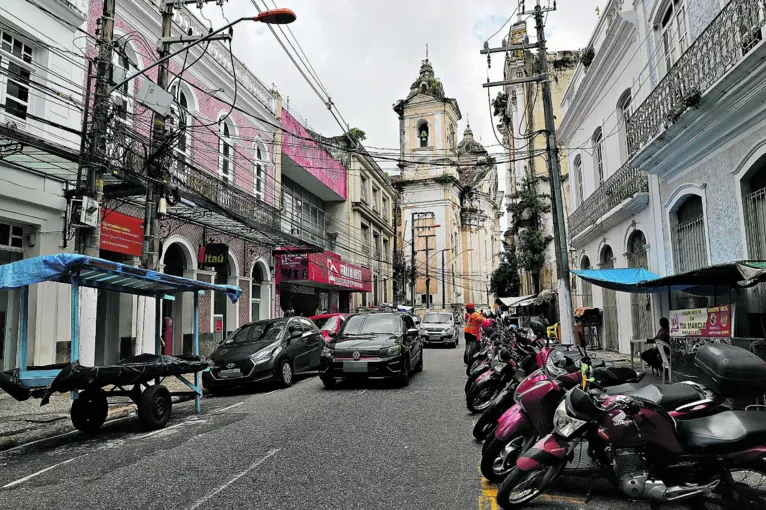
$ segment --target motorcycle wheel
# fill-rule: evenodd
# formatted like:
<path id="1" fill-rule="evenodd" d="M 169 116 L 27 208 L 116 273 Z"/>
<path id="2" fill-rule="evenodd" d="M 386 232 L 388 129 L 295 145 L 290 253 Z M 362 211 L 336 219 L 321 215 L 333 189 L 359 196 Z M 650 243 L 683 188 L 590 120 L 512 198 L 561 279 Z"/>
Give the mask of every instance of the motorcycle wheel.
<path id="1" fill-rule="evenodd" d="M 551 483 L 559 476 L 565 465 L 565 462 L 558 466 L 540 466 L 536 469 L 529 471 L 522 471 L 516 468 L 511 471 L 499 487 L 496 499 L 498 505 L 505 510 L 513 510 L 521 508 L 543 493 Z"/>
<path id="2" fill-rule="evenodd" d="M 477 379 L 487 370 L 489 370 L 489 367 L 486 367 L 485 370 L 478 371 L 472 374 L 466 382 L 464 389 L 464 392 L 467 394 L 472 388 L 476 383 Z"/>
<path id="3" fill-rule="evenodd" d="M 468 410 L 474 414 L 480 413 L 487 409 L 500 391 L 499 381 L 489 378 L 477 383 L 469 392 L 466 397 L 466 402 Z"/>
<path id="4" fill-rule="evenodd" d="M 473 359 L 469 364 L 466 371 L 466 375 L 469 377 L 484 360 L 482 359 Z"/>
<path id="5" fill-rule="evenodd" d="M 481 441 L 487 440 L 496 427 L 497 421 L 496 412 L 487 412 L 489 411 L 483 413 L 481 417 L 477 421 L 473 429 L 473 435 L 476 440 Z"/>
<path id="6" fill-rule="evenodd" d="M 492 438 L 482 456 L 480 467 L 481 472 L 484 477 L 493 482 L 498 483 L 502 482 L 515 468 L 518 457 L 524 450 L 525 442 L 529 439 L 524 436 L 517 436 L 506 440 L 501 440 L 496 438 Z M 530 444 L 534 444 L 533 440 Z"/>
<path id="7" fill-rule="evenodd" d="M 705 507 L 712 509 L 717 509 L 722 507 L 718 500 L 728 504 L 733 508 L 745 510 L 766 510 L 766 463 L 749 463 L 731 463 L 728 472 L 728 480 L 724 480 L 715 490 Z"/>

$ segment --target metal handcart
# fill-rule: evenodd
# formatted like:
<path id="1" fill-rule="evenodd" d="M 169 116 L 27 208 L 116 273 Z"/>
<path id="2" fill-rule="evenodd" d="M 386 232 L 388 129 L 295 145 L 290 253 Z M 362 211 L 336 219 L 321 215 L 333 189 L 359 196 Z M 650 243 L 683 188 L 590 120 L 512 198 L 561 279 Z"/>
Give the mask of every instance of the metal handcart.
<path id="1" fill-rule="evenodd" d="M 240 298 L 241 291 L 237 286 L 219 285 L 165 274 L 88 256 L 72 254 L 58 254 L 31 258 L 0 266 L 0 291 L 20 290 L 18 338 L 19 368 L 0 374 L 0 387 L 20 401 L 31 397 L 42 398 L 44 405 L 52 393 L 69 391 L 73 400 L 70 413 L 74 427 L 85 432 L 94 432 L 102 426 L 108 415 L 108 397 L 128 397 L 136 404 L 139 421 L 147 429 L 163 428 L 170 417 L 173 395 L 194 396 L 196 413 L 200 413 L 200 372 L 208 369 L 208 363 L 199 360 L 199 296 L 207 291 L 224 293 L 234 303 Z M 80 286 L 156 298 L 155 353 L 131 357 L 113 365 L 90 367 L 79 365 L 80 322 L 79 317 Z M 71 285 L 71 363 L 30 368 L 27 364 L 29 286 L 43 282 L 55 282 Z M 193 292 L 193 357 L 177 357 L 161 355 L 161 300 L 174 300 L 176 294 Z M 161 382 L 167 377 L 175 377 L 184 383 L 191 391 L 171 393 Z M 186 378 L 187 374 L 194 374 L 193 382 Z"/>

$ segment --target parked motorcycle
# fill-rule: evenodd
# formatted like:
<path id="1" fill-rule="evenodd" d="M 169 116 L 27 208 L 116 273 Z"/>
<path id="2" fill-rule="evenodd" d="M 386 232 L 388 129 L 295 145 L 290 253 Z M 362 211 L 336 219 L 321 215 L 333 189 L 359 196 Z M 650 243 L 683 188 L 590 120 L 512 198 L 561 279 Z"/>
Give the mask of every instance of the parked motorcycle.
<path id="1" fill-rule="evenodd" d="M 700 418 L 675 420 L 671 412 L 644 398 L 630 395 L 612 395 L 593 389 L 593 380 L 585 364 L 580 384 L 569 390 L 553 414 L 554 430 L 520 455 L 514 468 L 499 487 L 497 502 L 504 509 L 520 508 L 543 493 L 573 459 L 577 447 L 585 443 L 593 465 L 583 470 L 567 470 L 567 474 L 602 475 L 630 498 L 664 502 L 687 500 L 705 495 L 741 508 L 766 508 L 766 413 L 757 410 L 723 411 Z M 746 350 L 726 344 L 712 344 L 700 348 L 694 362 L 700 372 L 700 381 L 720 398 L 754 398 L 763 394 L 766 387 L 766 367 L 761 359 Z M 751 488 L 743 474 L 757 474 L 764 487 Z"/>

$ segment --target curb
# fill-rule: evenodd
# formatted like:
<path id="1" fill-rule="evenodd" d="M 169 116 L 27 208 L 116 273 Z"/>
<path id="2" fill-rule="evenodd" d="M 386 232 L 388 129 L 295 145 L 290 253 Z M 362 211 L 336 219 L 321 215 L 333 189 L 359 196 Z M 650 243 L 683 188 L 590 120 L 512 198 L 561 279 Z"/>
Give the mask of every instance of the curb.
<path id="1" fill-rule="evenodd" d="M 0 452 L 25 445 L 31 443 L 70 433 L 77 431 L 68 419 L 65 423 L 60 423 L 50 427 L 45 427 L 35 430 L 14 434 L 18 437 L 0 437 Z M 105 423 L 130 416 L 136 412 L 136 407 L 134 403 L 129 405 L 113 408 L 108 411 L 107 417 Z M 173 397 L 173 405 L 192 400 L 194 397 Z"/>

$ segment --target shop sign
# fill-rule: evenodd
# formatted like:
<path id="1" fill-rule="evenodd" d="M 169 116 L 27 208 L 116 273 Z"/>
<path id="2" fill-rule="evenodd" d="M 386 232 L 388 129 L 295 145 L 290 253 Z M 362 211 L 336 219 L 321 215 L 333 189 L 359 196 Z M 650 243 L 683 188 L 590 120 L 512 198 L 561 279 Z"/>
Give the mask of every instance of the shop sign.
<path id="1" fill-rule="evenodd" d="M 142 219 L 134 217 L 111 210 L 102 208 L 101 213 L 100 249 L 109 251 L 138 257 L 142 255 L 143 240 L 144 232 Z"/>
<path id="2" fill-rule="evenodd" d="M 286 254 L 281 255 L 280 274 L 282 280 L 309 280 L 308 267 L 308 262 L 305 255 L 291 255 Z"/>
<path id="3" fill-rule="evenodd" d="M 198 263 L 203 267 L 212 267 L 218 273 L 225 273 L 228 254 L 228 244 L 216 243 L 214 244 L 209 244 L 200 247 L 198 255 Z"/>
<path id="4" fill-rule="evenodd" d="M 733 329 L 732 305 L 725 305 L 715 307 L 692 309 L 670 310 L 670 337 L 690 337 L 727 338 L 732 337 Z"/>

